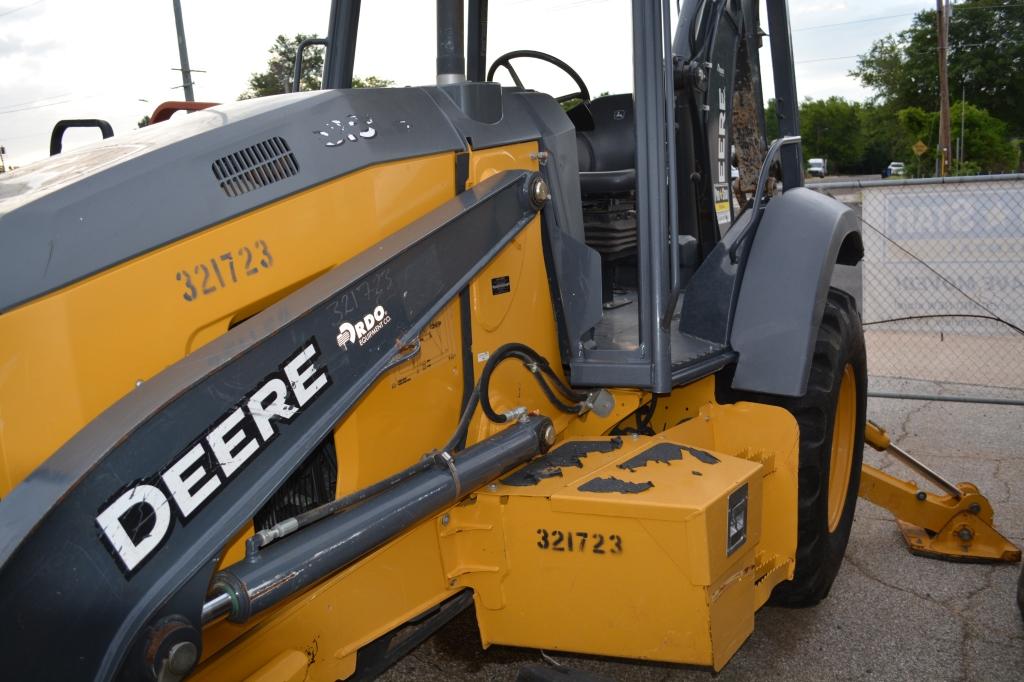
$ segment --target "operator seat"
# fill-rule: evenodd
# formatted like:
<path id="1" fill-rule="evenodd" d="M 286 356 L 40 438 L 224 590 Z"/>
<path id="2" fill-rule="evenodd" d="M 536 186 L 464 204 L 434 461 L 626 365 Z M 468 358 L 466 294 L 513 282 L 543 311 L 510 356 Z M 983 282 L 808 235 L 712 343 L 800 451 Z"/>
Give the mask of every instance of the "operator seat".
<path id="1" fill-rule="evenodd" d="M 635 268 L 627 267 L 635 260 L 637 244 L 635 192 L 636 188 L 634 110 L 632 94 L 603 96 L 573 108 L 568 114 L 576 129 L 577 148 L 586 244 L 600 253 L 602 269 L 602 297 L 605 308 L 615 307 L 614 286 L 635 286 Z M 631 273 L 623 279 L 623 272 Z"/>
<path id="2" fill-rule="evenodd" d="M 588 108 L 590 116 L 580 115 L 570 117 L 577 128 L 577 144 L 579 163 L 581 192 L 584 196 L 605 195 L 629 192 L 636 189 L 634 110 L 632 93 L 600 97 L 580 106 Z"/>
<path id="3" fill-rule="evenodd" d="M 628 93 L 601 97 L 573 108 L 567 113 L 576 128 L 580 183 L 586 243 L 600 253 L 602 266 L 603 301 L 606 308 L 616 307 L 612 290 L 621 284 L 625 288 L 637 287 L 635 261 L 637 251 L 636 176 L 635 163 L 636 145 L 633 95 Z M 679 235 L 677 243 L 680 254 L 680 274 L 682 283 L 687 281 L 699 264 L 697 241 L 693 235 Z"/>

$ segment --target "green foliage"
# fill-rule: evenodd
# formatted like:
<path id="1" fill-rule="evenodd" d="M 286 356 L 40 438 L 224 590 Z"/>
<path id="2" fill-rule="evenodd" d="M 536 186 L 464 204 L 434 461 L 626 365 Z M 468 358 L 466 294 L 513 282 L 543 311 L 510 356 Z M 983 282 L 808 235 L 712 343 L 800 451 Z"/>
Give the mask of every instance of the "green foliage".
<path id="1" fill-rule="evenodd" d="M 966 160 L 962 163 L 954 159 L 951 165 L 951 174 L 960 176 L 967 175 L 976 175 L 982 171 L 980 164 L 975 162 Z"/>
<path id="2" fill-rule="evenodd" d="M 890 105 L 878 105 L 870 103 L 862 105 L 860 112 L 860 134 L 862 139 L 863 149 L 859 173 L 880 173 L 891 161 L 902 161 L 906 163 L 909 171 L 916 168 L 916 163 L 911 164 L 914 157 L 911 147 L 918 139 L 901 127 L 897 111 Z"/>
<path id="3" fill-rule="evenodd" d="M 904 161 L 910 174 L 928 176 L 934 172 L 938 130 L 938 113 L 914 105 L 898 109 L 890 103 L 865 103 L 851 102 L 839 97 L 831 97 L 825 100 L 806 99 L 799 108 L 804 158 L 827 158 L 831 174 L 879 174 L 891 161 Z M 967 103 L 962 109 L 960 101 L 951 105 L 952 135 L 954 140 L 960 136 L 960 113 L 964 114 L 965 159 L 962 165 L 953 171 L 962 174 L 1002 172 L 1015 170 L 1020 162 L 1020 142 L 1008 140 L 1007 125 L 982 108 Z M 772 98 L 765 108 L 767 138 L 772 141 L 780 136 L 775 102 Z M 926 144 L 929 150 L 918 159 L 911 148 L 919 139 Z"/>
<path id="4" fill-rule="evenodd" d="M 137 128 L 147 127 L 151 122 L 150 117 L 147 113 L 143 118 L 139 120 L 137 124 Z"/>
<path id="5" fill-rule="evenodd" d="M 963 126 L 965 143 L 964 150 L 964 163 L 953 168 L 954 174 L 976 174 L 980 172 L 1006 172 L 1015 169 L 1017 161 L 1017 152 L 1014 145 L 1007 139 L 1007 125 L 979 107 L 968 104 L 962 108 L 959 101 L 951 107 L 954 139 L 960 135 L 960 113 L 964 115 Z M 908 153 L 896 160 L 907 158 L 908 167 L 915 171 L 919 164 L 923 176 L 931 175 L 935 167 L 939 117 L 937 112 L 928 112 L 918 107 L 909 107 L 898 112 L 897 116 L 902 138 L 906 149 L 918 139 L 928 144 L 928 151 L 920 157 L 919 163 Z"/>
<path id="6" fill-rule="evenodd" d="M 800 125 L 805 158 L 821 157 L 828 159 L 831 173 L 851 173 L 859 170 L 863 153 L 864 143 L 860 127 L 860 104 L 848 101 L 840 97 L 833 96 L 825 100 L 815 100 L 807 99 L 800 105 Z"/>
<path id="7" fill-rule="evenodd" d="M 383 88 L 388 87 L 394 84 L 394 81 L 377 77 L 372 75 L 364 77 L 353 76 L 353 88 Z"/>
<path id="8" fill-rule="evenodd" d="M 852 173 L 877 172 L 892 160 L 887 158 L 876 170 L 877 161 L 873 159 L 866 165 L 865 158 L 870 146 L 864 131 L 866 122 L 874 123 L 867 115 L 870 107 L 838 97 L 831 97 L 825 100 L 805 99 L 800 106 L 800 132 L 803 142 L 803 153 L 805 158 L 825 158 L 829 163 L 830 173 Z M 776 100 L 770 99 L 765 109 L 767 140 L 778 139 L 780 135 Z M 876 151 L 875 156 L 887 156 L 888 152 L 882 154 Z"/>
<path id="9" fill-rule="evenodd" d="M 238 99 L 247 99 L 285 93 L 291 90 L 291 81 L 293 76 L 295 55 L 299 44 L 304 40 L 318 37 L 314 34 L 304 34 L 300 33 L 291 38 L 279 34 L 270 50 L 266 71 L 251 74 L 248 88 Z M 315 90 L 321 87 L 325 50 L 323 46 L 310 46 L 304 52 L 302 70 L 300 80 L 301 90 Z M 373 88 L 390 86 L 394 82 L 374 76 L 353 77 L 353 87 Z"/>
<path id="10" fill-rule="evenodd" d="M 778 119 L 778 114 L 776 100 L 772 97 L 765 108 L 766 137 L 769 143 L 780 137 L 780 129 Z"/>
<path id="11" fill-rule="evenodd" d="M 988 172 L 1007 172 L 1016 169 L 1018 161 L 1018 151 L 1016 146 L 1008 137 L 1006 123 L 993 116 L 986 110 L 968 103 L 961 109 L 961 102 L 954 102 L 951 108 L 952 134 L 954 141 L 960 134 L 960 117 L 962 111 L 964 118 L 964 154 L 965 163 L 976 164 L 979 169 Z M 938 114 L 933 114 L 936 130 L 938 125 Z"/>
<path id="12" fill-rule="evenodd" d="M 579 98 L 574 98 L 560 103 L 560 105 L 565 112 L 567 112 L 584 102 Z"/>
<path id="13" fill-rule="evenodd" d="M 248 88 L 239 99 L 247 99 L 285 93 L 291 90 L 291 84 L 294 68 L 294 61 L 298 45 L 304 40 L 318 37 L 314 35 L 299 33 L 291 39 L 279 34 L 269 51 L 269 56 L 266 71 L 251 74 Z M 300 80 L 301 90 L 319 89 L 324 62 L 324 48 L 320 46 L 311 46 L 305 50 L 303 57 L 303 66 Z"/>
<path id="14" fill-rule="evenodd" d="M 966 90 L 966 100 L 988 111 L 995 117 L 1007 122 L 1011 131 L 1018 134 L 1024 132 L 1024 32 L 1024 5 L 998 0 L 966 0 L 954 6 L 949 24 L 949 77 L 951 96 L 956 97 Z M 875 103 L 887 105 L 898 111 L 912 106 L 928 111 L 938 108 L 938 64 L 935 10 L 926 10 L 916 14 L 910 28 L 876 41 L 851 72 L 876 93 Z"/>

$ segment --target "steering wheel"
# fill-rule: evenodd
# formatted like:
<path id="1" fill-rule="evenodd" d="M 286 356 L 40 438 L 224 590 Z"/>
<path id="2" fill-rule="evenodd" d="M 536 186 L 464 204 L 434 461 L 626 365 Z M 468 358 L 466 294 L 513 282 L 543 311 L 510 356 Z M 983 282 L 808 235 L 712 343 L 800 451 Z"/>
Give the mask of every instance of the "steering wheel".
<path id="1" fill-rule="evenodd" d="M 591 100 L 588 88 L 577 72 L 565 62 L 549 54 L 532 50 L 517 50 L 503 54 L 494 61 L 487 73 L 486 80 L 491 82 L 498 67 L 505 67 L 511 76 L 516 86 L 525 90 L 524 85 L 509 61 L 516 58 L 532 58 L 547 62 L 562 70 L 574 81 L 578 88 L 577 92 L 557 97 L 556 101 L 560 103 L 575 99 L 581 99 L 585 102 Z"/>

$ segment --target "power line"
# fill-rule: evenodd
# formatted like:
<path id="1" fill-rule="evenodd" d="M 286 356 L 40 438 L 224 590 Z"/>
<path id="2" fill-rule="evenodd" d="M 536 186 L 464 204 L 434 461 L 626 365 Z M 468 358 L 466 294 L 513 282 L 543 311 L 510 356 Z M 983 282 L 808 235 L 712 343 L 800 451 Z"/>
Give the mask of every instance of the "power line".
<path id="1" fill-rule="evenodd" d="M 873 17 L 862 19 L 804 27 L 792 29 L 792 32 L 796 32 L 827 28 L 838 27 L 855 24 L 871 22 L 916 15 L 916 13 L 902 13 L 897 14 Z"/>
<path id="2" fill-rule="evenodd" d="M 11 136 L 4 136 L 3 141 L 5 144 L 9 144 L 12 140 L 33 139 L 38 139 L 42 138 L 40 134 L 27 134 L 29 135 Z"/>
<path id="3" fill-rule="evenodd" d="M 56 95 L 38 98 L 5 105 L 4 107 L 0 108 L 0 113 L 2 113 L 8 109 L 45 102 L 52 99 L 56 99 L 74 94 L 73 92 L 67 92 Z"/>
<path id="4" fill-rule="evenodd" d="M 12 114 L 26 111 L 44 108 L 57 105 L 65 104 L 82 99 L 88 99 L 89 97 L 84 98 L 73 98 L 65 100 L 61 100 L 44 104 L 40 104 L 33 106 L 11 109 L 0 111 L 0 115 Z"/>
<path id="5" fill-rule="evenodd" d="M 993 47 L 997 48 L 1005 46 L 999 42 L 993 43 L 951 43 L 949 48 L 953 51 L 974 47 Z M 840 56 L 794 61 L 794 64 L 800 64 L 840 60 L 858 58 L 866 55 L 849 55 L 845 56 Z M 938 51 L 939 47 L 935 47 L 919 50 L 910 50 L 904 49 L 900 51 L 907 55 L 916 54 L 920 55 L 929 54 Z"/>
<path id="6" fill-rule="evenodd" d="M 13 8 L 2 13 L 0 13 L 0 17 L 7 16 L 14 13 L 43 3 L 46 0 L 35 0 L 37 1 L 25 5 Z"/>
<path id="7" fill-rule="evenodd" d="M 57 105 L 86 100 L 109 95 L 111 91 L 107 91 L 79 97 L 70 97 L 66 99 L 54 102 L 43 103 L 50 99 L 65 97 L 74 93 L 70 92 L 20 103 L 10 106 L 17 107 L 21 104 L 31 104 L 42 103 L 34 106 L 29 106 L 17 108 L 0 109 L 0 116 L 25 111 L 39 109 Z M 181 88 L 181 85 L 168 87 L 167 90 L 173 90 Z M 121 96 L 115 95 L 116 98 Z"/>
<path id="8" fill-rule="evenodd" d="M 917 12 L 904 13 L 871 17 L 860 19 L 797 28 L 793 28 L 792 32 L 797 32 L 845 26 L 855 24 L 865 23 L 909 16 L 915 16 L 920 13 L 926 11 L 932 11 L 927 8 Z M 1021 8 L 1024 7 L 1024 3 L 1016 3 L 1003 5 L 981 6 L 953 5 L 953 16 L 957 11 L 966 10 L 985 10 L 989 11 L 1005 9 Z"/>
<path id="9" fill-rule="evenodd" d="M 794 64 L 802 64 L 811 63 L 840 60 L 857 58 L 862 55 L 849 55 L 847 56 L 842 56 L 822 58 L 794 61 Z"/>
<path id="10" fill-rule="evenodd" d="M 954 14 L 958 11 L 988 10 L 991 11 L 995 10 L 1019 8 L 1024 7 L 1024 4 L 1009 4 L 999 5 L 981 6 L 971 5 L 955 4 L 951 6 L 954 11 L 950 14 Z"/>

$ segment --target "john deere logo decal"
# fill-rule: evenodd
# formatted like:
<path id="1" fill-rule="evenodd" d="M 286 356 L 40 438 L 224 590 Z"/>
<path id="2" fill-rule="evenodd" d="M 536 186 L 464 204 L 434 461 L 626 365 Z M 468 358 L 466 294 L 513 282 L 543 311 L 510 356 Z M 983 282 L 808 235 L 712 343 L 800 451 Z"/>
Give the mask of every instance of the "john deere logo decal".
<path id="1" fill-rule="evenodd" d="M 99 510 L 96 521 L 102 540 L 121 565 L 126 576 L 130 577 L 169 538 L 175 527 L 175 517 L 182 527 L 228 485 L 248 463 L 256 459 L 279 434 L 283 426 L 293 421 L 331 384 L 326 368 L 317 363 L 320 354 L 314 339 L 310 339 L 270 375 L 244 396 L 222 417 L 197 433 L 189 446 L 178 452 L 163 470 L 135 481 L 119 491 Z"/>

